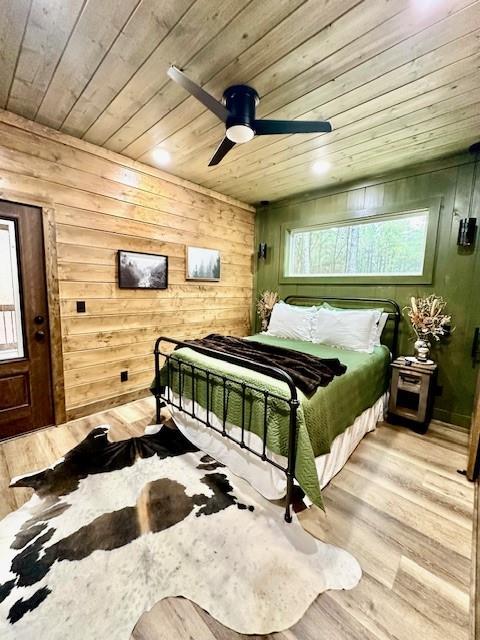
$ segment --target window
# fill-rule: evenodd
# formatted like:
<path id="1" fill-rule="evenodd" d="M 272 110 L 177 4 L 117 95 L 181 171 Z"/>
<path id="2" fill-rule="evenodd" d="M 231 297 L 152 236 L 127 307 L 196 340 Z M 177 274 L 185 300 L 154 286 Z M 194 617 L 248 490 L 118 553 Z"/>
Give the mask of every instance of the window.
<path id="1" fill-rule="evenodd" d="M 16 243 L 14 221 L 6 219 L 0 219 L 0 361 L 24 356 L 22 334 L 22 325 Z"/>
<path id="2" fill-rule="evenodd" d="M 285 260 L 285 277 L 318 277 L 327 278 L 362 277 L 367 278 L 391 276 L 423 276 L 424 272 L 429 221 L 429 209 L 424 209 L 380 217 L 376 219 L 368 218 L 352 222 L 287 230 Z"/>

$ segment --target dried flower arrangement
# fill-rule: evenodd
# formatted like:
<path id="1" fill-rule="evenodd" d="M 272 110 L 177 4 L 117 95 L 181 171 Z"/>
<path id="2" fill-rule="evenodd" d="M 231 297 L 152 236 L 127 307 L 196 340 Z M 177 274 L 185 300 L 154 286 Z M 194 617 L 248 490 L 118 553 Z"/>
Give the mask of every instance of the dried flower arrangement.
<path id="1" fill-rule="evenodd" d="M 433 294 L 424 298 L 420 297 L 411 297 L 411 306 L 405 307 L 413 329 L 418 339 L 426 340 L 432 338 L 438 341 L 443 337 L 450 334 L 451 330 L 451 316 L 444 313 L 443 312 L 447 304 L 443 297 Z"/>
<path id="2" fill-rule="evenodd" d="M 258 315 L 261 320 L 261 330 L 264 331 L 268 328 L 268 324 L 273 307 L 278 301 L 279 299 L 278 293 L 276 292 L 266 290 L 258 298 L 256 306 Z"/>

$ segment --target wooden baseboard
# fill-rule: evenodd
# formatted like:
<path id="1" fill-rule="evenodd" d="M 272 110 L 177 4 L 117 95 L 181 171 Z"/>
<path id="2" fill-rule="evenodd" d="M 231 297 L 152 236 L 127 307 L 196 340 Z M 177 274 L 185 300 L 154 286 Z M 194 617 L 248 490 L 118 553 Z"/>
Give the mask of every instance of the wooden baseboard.
<path id="1" fill-rule="evenodd" d="M 447 410 L 434 408 L 433 413 L 433 418 L 440 421 L 455 425 L 461 428 L 469 430 L 471 422 L 471 415 L 466 415 L 448 411 Z"/>
<path id="2" fill-rule="evenodd" d="M 150 392 L 148 388 L 147 389 L 143 388 L 114 397 L 67 410 L 67 422 L 96 413 L 149 396 Z"/>
<path id="3" fill-rule="evenodd" d="M 475 484 L 473 523 L 472 556 L 471 591 L 470 592 L 470 618 L 471 622 L 470 629 L 470 640 L 478 640 L 480 637 L 480 482 L 478 479 Z"/>

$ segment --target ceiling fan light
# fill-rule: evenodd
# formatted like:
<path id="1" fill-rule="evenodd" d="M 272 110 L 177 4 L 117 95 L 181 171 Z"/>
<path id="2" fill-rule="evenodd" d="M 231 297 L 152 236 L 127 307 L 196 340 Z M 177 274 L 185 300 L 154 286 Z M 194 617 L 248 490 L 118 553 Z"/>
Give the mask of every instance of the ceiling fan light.
<path id="1" fill-rule="evenodd" d="M 233 125 L 227 128 L 226 133 L 227 138 L 233 142 L 240 144 L 245 143 L 251 140 L 254 136 L 254 132 L 249 126 L 241 124 Z"/>

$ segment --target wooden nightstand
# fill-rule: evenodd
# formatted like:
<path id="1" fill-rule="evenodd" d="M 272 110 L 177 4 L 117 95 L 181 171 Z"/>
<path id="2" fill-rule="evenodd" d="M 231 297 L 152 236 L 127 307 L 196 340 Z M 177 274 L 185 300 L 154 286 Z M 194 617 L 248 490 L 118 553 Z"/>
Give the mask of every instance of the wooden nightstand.
<path id="1" fill-rule="evenodd" d="M 434 363 L 430 364 L 414 362 L 403 357 L 399 357 L 391 364 L 392 370 L 392 375 L 390 387 L 389 410 L 389 417 L 407 421 L 412 426 L 416 426 L 418 430 L 425 432 L 430 421 L 436 385 L 437 367 Z"/>

